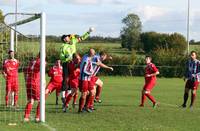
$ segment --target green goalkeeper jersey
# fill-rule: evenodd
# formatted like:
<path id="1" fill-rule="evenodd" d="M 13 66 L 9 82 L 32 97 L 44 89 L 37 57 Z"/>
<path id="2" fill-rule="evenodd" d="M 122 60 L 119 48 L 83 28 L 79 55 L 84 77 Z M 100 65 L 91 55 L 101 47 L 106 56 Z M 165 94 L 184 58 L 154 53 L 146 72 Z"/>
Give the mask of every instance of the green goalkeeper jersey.
<path id="1" fill-rule="evenodd" d="M 70 37 L 70 42 L 68 43 L 63 43 L 61 47 L 60 54 L 60 59 L 62 62 L 62 63 L 71 61 L 72 59 L 73 54 L 76 53 L 76 44 L 83 40 L 87 39 L 88 38 L 90 33 L 88 32 L 84 33 L 81 37 L 78 38 L 73 35 Z"/>

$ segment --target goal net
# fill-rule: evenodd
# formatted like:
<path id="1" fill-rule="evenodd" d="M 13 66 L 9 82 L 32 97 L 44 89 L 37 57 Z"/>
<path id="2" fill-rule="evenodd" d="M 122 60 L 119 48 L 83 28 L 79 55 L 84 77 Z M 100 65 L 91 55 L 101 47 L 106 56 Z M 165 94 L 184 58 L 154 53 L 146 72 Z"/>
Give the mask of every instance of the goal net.
<path id="1" fill-rule="evenodd" d="M 24 113 L 28 102 L 27 89 L 25 78 L 25 74 L 26 74 L 29 67 L 30 63 L 35 61 L 38 56 L 40 58 L 39 71 L 40 80 L 38 85 L 40 86 L 40 97 L 39 95 L 40 101 L 40 121 L 45 123 L 45 85 L 46 87 L 45 78 L 45 27 L 46 23 L 45 13 L 34 14 L 24 13 L 9 13 L 4 16 L 4 22 L 0 24 L 0 46 L 1 64 L 2 74 L 0 78 L 1 87 L 0 94 L 0 103 L 1 107 L 0 116 L 0 121 L 7 123 L 18 123 L 24 121 Z M 33 104 L 32 111 L 30 115 L 30 120 L 35 120 L 35 112 L 37 107 L 37 103 Z M 9 54 L 11 50 L 14 51 L 14 58 L 17 60 L 11 60 L 10 54 Z M 14 72 L 18 67 L 18 75 Z M 19 62 L 19 68 L 17 65 Z"/>

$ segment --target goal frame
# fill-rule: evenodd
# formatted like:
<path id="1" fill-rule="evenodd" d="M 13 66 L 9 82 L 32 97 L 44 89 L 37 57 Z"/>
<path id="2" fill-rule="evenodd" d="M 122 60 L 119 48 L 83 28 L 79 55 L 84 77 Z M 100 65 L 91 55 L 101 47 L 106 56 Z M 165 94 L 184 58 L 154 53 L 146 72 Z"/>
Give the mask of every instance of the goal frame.
<path id="1" fill-rule="evenodd" d="M 46 85 L 45 74 L 45 69 L 46 61 L 45 63 L 46 51 L 46 16 L 45 12 L 40 12 L 42 13 L 6 13 L 8 14 L 4 15 L 4 19 L 5 21 L 5 17 L 9 15 L 30 15 L 31 17 L 18 21 L 14 23 L 8 24 L 8 26 L 10 29 L 10 50 L 13 50 L 14 52 L 14 47 L 15 43 L 14 41 L 15 35 L 14 37 L 16 31 L 14 27 L 17 26 L 19 26 L 35 20 L 40 19 L 40 120 L 41 122 L 45 122 L 45 89 Z"/>

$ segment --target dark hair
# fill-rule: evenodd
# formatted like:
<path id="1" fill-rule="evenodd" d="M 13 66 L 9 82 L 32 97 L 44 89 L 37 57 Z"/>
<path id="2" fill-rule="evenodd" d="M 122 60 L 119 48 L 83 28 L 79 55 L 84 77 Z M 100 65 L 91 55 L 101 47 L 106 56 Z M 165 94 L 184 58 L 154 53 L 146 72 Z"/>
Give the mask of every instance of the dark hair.
<path id="1" fill-rule="evenodd" d="M 197 52 L 195 51 L 191 51 L 191 53 L 189 54 L 191 54 L 195 53 L 197 56 Z"/>
<path id="2" fill-rule="evenodd" d="M 72 57 L 73 59 L 77 57 L 75 56 L 80 56 L 80 54 L 78 53 L 74 53 Z"/>
<path id="3" fill-rule="evenodd" d="M 98 54 L 101 56 L 107 55 L 106 52 L 102 51 Z"/>
<path id="4" fill-rule="evenodd" d="M 70 37 L 70 34 L 66 35 L 62 35 L 61 37 L 61 41 L 64 42 L 66 41 L 64 40 L 66 37 Z"/>
<path id="5" fill-rule="evenodd" d="M 15 52 L 13 50 L 9 50 L 8 53 L 9 55 L 11 52 Z"/>
<path id="6" fill-rule="evenodd" d="M 146 55 L 145 58 L 150 58 L 152 61 L 152 57 L 150 55 Z"/>

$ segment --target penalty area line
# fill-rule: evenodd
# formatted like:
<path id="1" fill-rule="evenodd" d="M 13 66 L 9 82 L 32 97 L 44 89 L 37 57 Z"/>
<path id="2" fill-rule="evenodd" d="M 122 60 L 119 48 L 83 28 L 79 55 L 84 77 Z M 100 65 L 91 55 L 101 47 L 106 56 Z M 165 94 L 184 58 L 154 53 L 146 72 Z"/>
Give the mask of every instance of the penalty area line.
<path id="1" fill-rule="evenodd" d="M 160 102 L 159 101 L 160 105 L 164 105 L 174 107 L 180 107 L 177 105 L 171 104 Z"/>
<path id="2" fill-rule="evenodd" d="M 47 128 L 51 131 L 55 131 L 57 130 L 46 123 L 42 123 L 43 126 Z"/>

